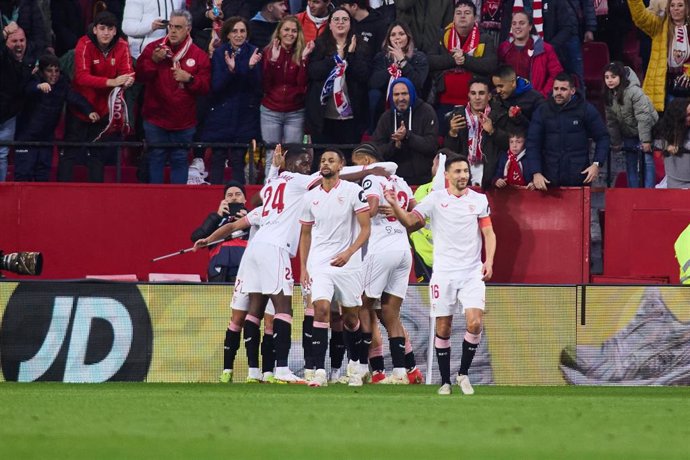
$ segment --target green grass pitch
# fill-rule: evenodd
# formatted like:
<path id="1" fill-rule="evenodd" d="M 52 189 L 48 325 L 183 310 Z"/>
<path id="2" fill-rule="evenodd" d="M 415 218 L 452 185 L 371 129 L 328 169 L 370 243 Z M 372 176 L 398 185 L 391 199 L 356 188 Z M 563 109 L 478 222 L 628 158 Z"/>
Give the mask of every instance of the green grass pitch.
<path id="1" fill-rule="evenodd" d="M 621 388 L 617 387 L 522 387 L 476 386 L 474 396 L 463 396 L 456 386 L 451 397 L 436 396 L 436 386 L 382 386 L 310 388 L 301 386 L 229 384 L 105 384 L 83 385 L 44 383 L 25 384 L 7 383 L 0 384 L 0 459 L 215 458 L 373 459 L 584 459 L 690 459 L 690 387 Z"/>

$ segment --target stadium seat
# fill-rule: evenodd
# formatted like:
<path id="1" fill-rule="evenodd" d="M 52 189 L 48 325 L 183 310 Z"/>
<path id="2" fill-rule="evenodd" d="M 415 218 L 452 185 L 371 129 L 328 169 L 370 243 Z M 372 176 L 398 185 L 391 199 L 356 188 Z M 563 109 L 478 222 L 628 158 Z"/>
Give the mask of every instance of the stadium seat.
<path id="1" fill-rule="evenodd" d="M 602 42 L 585 42 L 583 46 L 584 76 L 584 81 L 586 89 L 586 97 L 600 112 L 604 117 L 604 93 L 605 87 L 603 77 L 603 69 L 610 61 L 609 51 L 606 43 Z"/>
<path id="2" fill-rule="evenodd" d="M 148 277 L 149 282 L 169 282 L 173 281 L 192 282 L 201 282 L 201 277 L 197 274 L 182 274 L 160 273 L 150 273 Z"/>

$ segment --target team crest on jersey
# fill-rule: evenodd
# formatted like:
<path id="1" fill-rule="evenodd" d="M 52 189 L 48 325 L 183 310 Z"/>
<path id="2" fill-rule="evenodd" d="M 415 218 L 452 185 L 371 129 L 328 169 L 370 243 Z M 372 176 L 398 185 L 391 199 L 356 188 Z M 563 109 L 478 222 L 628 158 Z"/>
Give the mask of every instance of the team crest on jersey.
<path id="1" fill-rule="evenodd" d="M 441 207 L 443 208 L 447 208 L 448 207 L 448 203 L 441 203 Z"/>
<path id="2" fill-rule="evenodd" d="M 315 206 L 317 206 L 319 203 L 318 199 L 317 201 L 313 201 L 312 204 Z"/>
<path id="3" fill-rule="evenodd" d="M 473 205 L 469 205 L 469 211 L 472 213 L 474 213 L 476 209 L 477 208 Z"/>
<path id="4" fill-rule="evenodd" d="M 196 62 L 195 61 L 193 58 L 190 58 L 186 60 L 186 66 L 189 67 L 194 67 Z"/>
<path id="5" fill-rule="evenodd" d="M 339 204 L 342 205 L 344 202 L 344 197 L 340 196 L 338 196 L 337 199 Z"/>

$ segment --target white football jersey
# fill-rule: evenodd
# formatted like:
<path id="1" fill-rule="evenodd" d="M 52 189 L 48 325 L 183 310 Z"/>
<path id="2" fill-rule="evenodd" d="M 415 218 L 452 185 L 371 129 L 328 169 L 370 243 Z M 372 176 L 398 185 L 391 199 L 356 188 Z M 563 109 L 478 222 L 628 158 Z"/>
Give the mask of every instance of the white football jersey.
<path id="1" fill-rule="evenodd" d="M 314 273 L 321 268 L 330 267 L 331 260 L 338 254 L 344 251 L 356 240 L 360 230 L 356 214 L 370 211 L 362 189 L 359 185 L 350 182 L 339 180 L 333 189 L 327 192 L 320 186 L 310 191 L 305 195 L 303 212 L 300 222 L 307 225 L 313 225 L 311 245 L 309 253 L 307 267 L 310 272 Z M 359 270 L 362 263 L 361 250 L 358 250 L 343 268 Z"/>
<path id="2" fill-rule="evenodd" d="M 264 243 L 285 248 L 292 258 L 296 255 L 299 242 L 299 219 L 303 206 L 303 197 L 308 190 L 322 178 L 319 172 L 309 176 L 292 172 L 284 171 L 276 177 L 269 179 L 260 192 L 263 202 L 260 215 L 259 229 L 251 240 L 255 243 Z M 250 224 L 255 225 L 256 220 L 249 220 Z"/>
<path id="3" fill-rule="evenodd" d="M 486 196 L 469 189 L 459 197 L 451 194 L 447 189 L 430 192 L 412 211 L 423 219 L 430 218 L 431 228 L 434 240 L 433 256 L 434 264 L 433 269 L 435 274 L 455 274 L 459 271 L 472 270 L 482 266 L 481 258 L 482 242 L 479 220 L 489 217 L 490 213 L 489 205 Z"/>
<path id="4" fill-rule="evenodd" d="M 367 248 L 367 253 L 378 253 L 393 250 L 406 249 L 410 247 L 406 229 L 395 217 L 386 217 L 378 213 L 371 221 L 371 234 Z M 399 206 L 406 211 L 410 202 L 414 197 L 411 189 L 407 183 L 400 177 L 393 175 L 388 178 L 381 176 L 368 175 L 363 181 L 362 185 L 366 198 L 377 197 L 380 206 L 389 206 L 384 197 L 384 191 L 389 188 L 395 191 Z"/>

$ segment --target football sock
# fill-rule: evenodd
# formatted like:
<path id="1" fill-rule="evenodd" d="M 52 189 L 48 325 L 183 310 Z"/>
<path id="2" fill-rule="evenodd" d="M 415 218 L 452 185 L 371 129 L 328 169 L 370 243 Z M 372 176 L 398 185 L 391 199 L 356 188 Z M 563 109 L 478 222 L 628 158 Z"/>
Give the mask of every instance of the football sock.
<path id="1" fill-rule="evenodd" d="M 331 368 L 336 369 L 341 367 L 343 362 L 345 351 L 344 335 L 343 331 L 338 331 L 332 330 L 329 345 L 329 355 L 331 362 Z"/>
<path id="2" fill-rule="evenodd" d="M 312 350 L 314 362 L 314 369 L 325 369 L 325 358 L 328 341 L 328 323 L 314 321 L 312 341 Z"/>
<path id="3" fill-rule="evenodd" d="M 480 342 L 481 338 L 481 334 L 472 334 L 468 331 L 466 331 L 462 346 L 463 351 L 462 352 L 461 363 L 460 368 L 458 373 L 463 375 L 467 375 Z"/>
<path id="4" fill-rule="evenodd" d="M 312 352 L 312 344 L 313 322 L 313 315 L 305 315 L 302 326 L 302 344 L 304 356 L 305 365 L 303 366 L 307 369 L 312 369 L 314 368 Z"/>
<path id="5" fill-rule="evenodd" d="M 275 356 L 273 331 L 265 330 L 262 340 L 261 346 L 261 350 L 262 372 L 273 372 L 274 367 L 275 363 Z"/>
<path id="6" fill-rule="evenodd" d="M 362 331 L 361 336 L 358 348 L 359 358 L 359 362 L 362 364 L 369 364 L 369 349 L 371 345 L 372 339 L 372 333 L 370 332 L 366 333 Z"/>
<path id="7" fill-rule="evenodd" d="M 416 361 L 414 353 L 412 347 L 411 343 L 408 338 L 405 341 L 405 366 L 408 371 L 413 371 L 416 366 Z"/>
<path id="8" fill-rule="evenodd" d="M 345 328 L 344 336 L 346 348 L 348 353 L 348 356 L 351 361 L 359 361 L 359 346 L 361 341 L 361 337 L 360 326 L 358 322 L 356 328 L 352 331 Z"/>
<path id="9" fill-rule="evenodd" d="M 450 359 L 451 343 L 449 337 L 444 338 L 437 335 L 435 339 L 435 347 L 441 380 L 441 384 L 451 384 L 450 375 Z"/>
<path id="10" fill-rule="evenodd" d="M 260 341 L 259 319 L 252 315 L 247 315 L 244 326 L 244 338 L 245 346 L 248 362 L 248 367 L 257 368 L 259 367 L 259 339 Z"/>
<path id="11" fill-rule="evenodd" d="M 292 315 L 285 313 L 275 314 L 273 326 L 276 361 L 277 367 L 288 367 L 288 358 L 291 346 L 291 335 Z"/>
<path id="12" fill-rule="evenodd" d="M 405 352 L 405 341 L 404 337 L 390 337 L 389 340 L 389 345 L 394 369 L 395 368 L 401 368 L 406 367 Z"/>
<path id="13" fill-rule="evenodd" d="M 240 345 L 241 335 L 241 328 L 231 323 L 226 331 L 224 346 L 224 369 L 233 369 L 235 357 Z"/>

